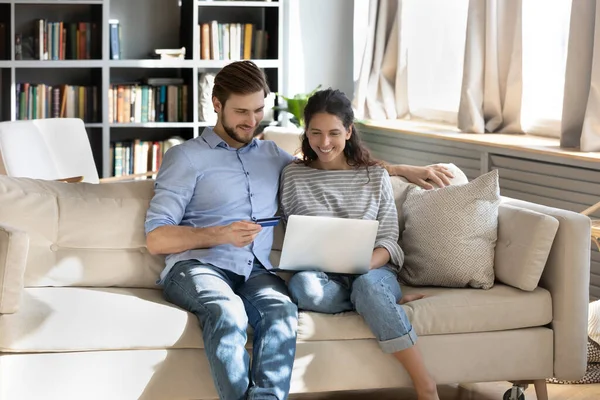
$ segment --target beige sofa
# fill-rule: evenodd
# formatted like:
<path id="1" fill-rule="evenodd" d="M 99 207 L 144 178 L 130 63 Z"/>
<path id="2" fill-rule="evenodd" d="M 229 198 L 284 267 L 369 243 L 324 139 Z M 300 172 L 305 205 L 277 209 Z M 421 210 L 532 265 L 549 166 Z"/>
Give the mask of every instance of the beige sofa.
<path id="1" fill-rule="evenodd" d="M 204 351 L 201 333 L 195 316 L 167 303 L 154 283 L 163 266 L 163 258 L 150 255 L 145 248 L 144 216 L 153 192 L 153 181 L 106 184 L 70 184 L 0 176 L 0 400 L 57 399 L 215 399 L 216 395 Z M 499 212 L 513 222 L 501 225 L 498 245 L 506 249 L 521 236 L 531 237 L 520 219 L 511 217 L 516 209 L 530 209 L 558 219 L 559 227 L 538 288 L 527 292 L 498 282 L 491 290 L 430 288 L 418 289 L 431 296 L 404 306 L 420 338 L 419 343 L 429 369 L 439 383 L 529 380 L 539 380 L 553 376 L 570 381 L 582 377 L 586 366 L 587 310 L 590 260 L 589 219 L 576 213 L 505 198 Z M 410 386 L 411 382 L 401 366 L 389 355 L 383 354 L 361 317 L 354 313 L 330 315 L 300 313 L 297 354 L 293 372 L 292 393 L 371 389 Z M 394 177 L 395 194 L 400 203 L 408 185 Z M 272 256 L 276 263 L 281 240 L 277 239 Z"/>

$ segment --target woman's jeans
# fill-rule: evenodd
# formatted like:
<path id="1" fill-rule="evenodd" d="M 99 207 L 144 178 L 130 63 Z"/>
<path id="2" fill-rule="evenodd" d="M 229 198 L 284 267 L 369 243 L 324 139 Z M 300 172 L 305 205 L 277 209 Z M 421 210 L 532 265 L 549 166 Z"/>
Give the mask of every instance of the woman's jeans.
<path id="1" fill-rule="evenodd" d="M 294 274 L 288 283 L 288 289 L 292 298 L 298 305 L 298 309 L 331 314 L 355 310 L 362 316 L 379 342 L 380 346 L 385 353 L 394 353 L 409 348 L 416 343 L 417 337 L 407 316 L 402 307 L 398 303 L 402 296 L 400 286 L 397 280 L 397 274 L 392 267 L 384 266 L 359 276 L 333 275 L 315 271 L 304 271 Z"/>
<path id="2" fill-rule="evenodd" d="M 189 311 L 197 316 L 203 331 L 204 344 L 214 383 L 220 398 L 224 400 L 261 399 L 286 399 L 289 392 L 291 375 L 295 354 L 298 313 L 296 305 L 290 300 L 284 280 L 266 270 L 256 262 L 249 279 L 244 282 L 244 277 L 195 260 L 177 262 L 166 277 L 164 284 L 164 295 L 166 300 Z M 248 323 L 254 330 L 253 337 L 252 366 L 246 348 Z"/>

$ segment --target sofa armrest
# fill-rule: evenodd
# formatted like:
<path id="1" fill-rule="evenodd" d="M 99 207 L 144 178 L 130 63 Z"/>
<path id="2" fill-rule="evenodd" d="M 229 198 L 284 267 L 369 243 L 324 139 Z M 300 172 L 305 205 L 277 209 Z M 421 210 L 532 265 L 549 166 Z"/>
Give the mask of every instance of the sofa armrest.
<path id="1" fill-rule="evenodd" d="M 551 325 L 554 332 L 554 377 L 563 380 L 578 380 L 582 378 L 586 370 L 587 356 L 587 336 L 591 246 L 590 238 L 591 230 L 591 220 L 586 216 L 574 212 L 540 205 L 524 201 L 503 197 L 503 203 L 510 204 L 542 213 L 552 216 L 559 221 L 559 226 L 543 273 L 539 285 L 551 292 L 553 317 Z"/>
<path id="2" fill-rule="evenodd" d="M 24 277 L 29 246 L 29 236 L 25 232 L 12 228 L 0 225 L 0 314 L 8 314 L 17 312 L 21 298 L 24 285 Z"/>

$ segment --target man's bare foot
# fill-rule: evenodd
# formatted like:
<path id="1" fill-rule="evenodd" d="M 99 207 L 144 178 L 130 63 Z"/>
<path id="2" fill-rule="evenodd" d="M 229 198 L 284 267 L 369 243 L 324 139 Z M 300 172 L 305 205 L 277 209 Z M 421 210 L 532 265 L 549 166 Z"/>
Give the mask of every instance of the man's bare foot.
<path id="1" fill-rule="evenodd" d="M 399 304 L 401 305 L 409 302 L 421 299 L 425 297 L 427 297 L 423 294 L 407 294 L 402 297 L 398 303 Z"/>

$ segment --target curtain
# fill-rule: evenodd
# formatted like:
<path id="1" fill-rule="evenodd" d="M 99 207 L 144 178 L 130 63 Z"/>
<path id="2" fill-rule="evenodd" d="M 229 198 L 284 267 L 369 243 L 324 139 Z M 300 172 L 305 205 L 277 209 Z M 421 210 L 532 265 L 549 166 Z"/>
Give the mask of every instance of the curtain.
<path id="1" fill-rule="evenodd" d="M 521 132 L 520 115 L 522 92 L 521 0 L 470 0 L 469 5 L 465 51 L 465 63 L 458 116 L 458 127 L 461 131 L 474 133 L 495 132 Z"/>
<path id="2" fill-rule="evenodd" d="M 572 3 L 569 43 L 567 59 L 564 100 L 561 129 L 561 147 L 578 148 L 582 151 L 600 151 L 600 5 L 597 0 L 577 0 Z"/>
<path id="3" fill-rule="evenodd" d="M 406 54 L 403 50 L 399 20 L 402 13 L 402 0 L 355 0 L 355 20 L 354 41 L 365 45 L 355 48 L 355 63 L 359 68 L 358 76 L 355 82 L 355 92 L 353 103 L 357 114 L 361 117 L 373 119 L 396 119 L 406 117 L 408 110 L 407 104 L 406 83 Z"/>
<path id="4" fill-rule="evenodd" d="M 464 133 L 524 133 L 560 137 L 561 146 L 586 151 L 600 151 L 600 0 L 559 0 L 552 2 L 541 0 L 452 0 L 355 0 L 355 42 L 361 44 L 355 51 L 355 65 L 358 69 L 355 79 L 354 105 L 358 117 L 376 120 L 422 118 L 453 123 Z M 443 91 L 425 93 L 425 97 L 433 100 L 456 89 L 456 105 L 450 95 L 441 107 L 432 100 L 430 110 L 417 110 L 414 90 L 443 85 Z M 417 70 L 414 59 L 422 54 L 429 54 L 430 65 L 421 61 Z M 462 58 L 460 66 L 446 51 L 450 46 Z M 445 19 L 439 15 L 442 8 L 452 15 Z M 428 85 L 417 85 L 416 75 L 421 81 L 429 80 Z M 362 22 L 366 29 L 356 29 L 356 21 Z M 464 48 L 457 46 L 457 38 L 463 38 Z M 426 37 L 430 35 L 438 34 L 434 43 Z M 459 68 L 460 76 L 446 71 Z M 430 31 L 413 28 L 425 24 Z M 447 39 L 439 34 L 454 35 L 454 39 Z M 463 17 L 465 21 L 464 29 L 458 20 Z M 457 85 L 444 85 L 455 80 Z M 420 107 L 424 106 L 421 92 Z M 427 13 L 438 15 L 431 19 Z"/>
<path id="5" fill-rule="evenodd" d="M 353 102 L 357 115 L 362 118 L 379 119 L 420 118 L 444 121 L 455 124 L 460 92 L 460 82 L 463 68 L 464 32 L 466 28 L 468 0 L 355 0 L 354 36 L 355 74 L 355 90 Z M 435 72 L 438 65 L 444 65 L 445 69 Z"/>

